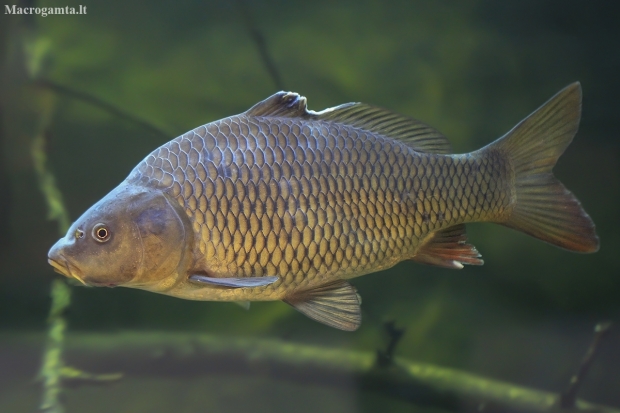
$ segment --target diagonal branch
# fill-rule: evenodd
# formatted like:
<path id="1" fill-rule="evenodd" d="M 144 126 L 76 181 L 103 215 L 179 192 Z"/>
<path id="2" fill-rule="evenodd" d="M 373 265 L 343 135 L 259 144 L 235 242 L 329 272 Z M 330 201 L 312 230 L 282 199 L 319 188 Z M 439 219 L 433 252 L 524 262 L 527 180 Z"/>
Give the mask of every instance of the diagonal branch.
<path id="1" fill-rule="evenodd" d="M 98 108 L 112 115 L 141 127 L 153 133 L 169 139 L 170 134 L 148 122 L 109 103 L 95 96 L 69 87 L 55 82 L 48 79 L 39 79 L 34 81 L 35 86 L 52 91 L 57 94 L 78 100 Z"/>
<path id="2" fill-rule="evenodd" d="M 598 350 L 603 340 L 609 333 L 612 326 L 612 322 L 601 322 L 595 328 L 595 334 L 593 340 L 582 361 L 577 372 L 571 379 L 568 387 L 564 393 L 562 393 L 560 400 L 560 406 L 564 408 L 572 408 L 575 406 L 577 393 L 581 386 L 598 352 Z"/>

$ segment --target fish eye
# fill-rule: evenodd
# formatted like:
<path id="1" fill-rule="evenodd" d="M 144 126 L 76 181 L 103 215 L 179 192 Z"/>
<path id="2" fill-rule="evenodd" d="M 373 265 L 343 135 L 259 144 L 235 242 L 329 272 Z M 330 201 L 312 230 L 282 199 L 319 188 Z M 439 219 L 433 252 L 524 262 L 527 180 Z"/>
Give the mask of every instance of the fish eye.
<path id="1" fill-rule="evenodd" d="M 80 229 L 76 229 L 75 234 L 75 238 L 78 239 L 83 238 L 84 236 L 84 231 L 83 231 Z"/>
<path id="2" fill-rule="evenodd" d="M 111 234 L 109 230 L 105 224 L 98 224 L 93 227 L 92 234 L 94 239 L 99 242 L 105 242 L 109 240 Z"/>

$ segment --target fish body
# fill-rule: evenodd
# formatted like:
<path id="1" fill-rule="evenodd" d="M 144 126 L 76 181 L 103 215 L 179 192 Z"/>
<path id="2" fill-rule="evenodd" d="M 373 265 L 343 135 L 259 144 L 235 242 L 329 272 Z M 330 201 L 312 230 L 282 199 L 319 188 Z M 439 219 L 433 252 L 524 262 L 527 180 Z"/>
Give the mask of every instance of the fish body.
<path id="1" fill-rule="evenodd" d="M 466 242 L 465 223 L 486 221 L 507 225 L 564 248 L 584 252 L 596 251 L 598 243 L 593 224 L 574 196 L 553 177 L 551 169 L 576 132 L 580 117 L 581 89 L 578 83 L 568 86 L 503 137 L 480 150 L 465 154 L 451 154 L 449 143 L 441 133 L 419 121 L 364 104 L 351 103 L 317 112 L 307 110 L 306 99 L 295 93 L 279 92 L 243 113 L 201 126 L 159 147 L 138 164 L 123 183 L 86 212 L 50 251 L 50 263 L 59 271 L 94 285 L 122 285 L 194 300 L 233 301 L 283 300 L 317 321 L 349 331 L 360 325 L 359 296 L 346 280 L 390 267 L 405 259 L 450 268 L 462 268 L 463 264 L 483 264 L 476 249 Z"/>

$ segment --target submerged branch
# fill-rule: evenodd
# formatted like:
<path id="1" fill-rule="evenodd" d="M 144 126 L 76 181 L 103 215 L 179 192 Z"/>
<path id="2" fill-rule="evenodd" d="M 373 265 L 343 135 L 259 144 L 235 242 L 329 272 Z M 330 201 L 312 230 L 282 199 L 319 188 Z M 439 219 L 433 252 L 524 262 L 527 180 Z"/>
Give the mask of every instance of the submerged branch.
<path id="1" fill-rule="evenodd" d="M 593 340 L 582 361 L 577 372 L 571 379 L 567 390 L 561 395 L 560 402 L 561 407 L 566 408 L 574 408 L 577 394 L 598 352 L 598 350 L 603 340 L 610 332 L 612 324 L 609 322 L 601 322 L 595 328 L 595 334 Z"/>
<path id="2" fill-rule="evenodd" d="M 214 335 L 170 332 L 124 332 L 119 334 L 70 333 L 65 345 L 66 359 L 92 371 L 122 370 L 126 376 L 160 376 L 193 377 L 211 374 L 228 375 L 268 375 L 275 379 L 335 387 L 349 383 L 354 379 L 364 391 L 373 391 L 416 404 L 436 407 L 454 411 L 481 412 L 567 412 L 559 407 L 559 395 L 531 389 L 461 371 L 395 357 L 391 365 L 384 367 L 378 365 L 375 353 L 330 348 L 264 339 L 223 337 Z M 606 413 L 620 413 L 620 409 L 592 404 L 578 399 L 571 412 L 584 411 Z M 36 344 L 36 337 L 23 335 L 19 338 L 8 338 L 8 342 L 18 340 L 20 351 L 28 351 L 29 343 Z"/>

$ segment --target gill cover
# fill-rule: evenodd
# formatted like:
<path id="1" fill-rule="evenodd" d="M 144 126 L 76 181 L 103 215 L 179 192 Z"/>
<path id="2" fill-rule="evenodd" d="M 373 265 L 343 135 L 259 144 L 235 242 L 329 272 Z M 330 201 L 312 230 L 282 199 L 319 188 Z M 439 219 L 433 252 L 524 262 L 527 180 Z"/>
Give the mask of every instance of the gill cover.
<path id="1" fill-rule="evenodd" d="M 159 291 L 169 289 L 179 281 L 185 280 L 187 262 L 193 235 L 187 217 L 176 202 L 170 200 L 161 192 L 156 190 L 151 192 L 144 192 L 136 201 L 136 214 L 133 221 L 138 231 L 141 243 L 142 255 L 141 260 L 136 277 L 132 281 L 130 287 L 141 288 L 153 291 Z"/>

